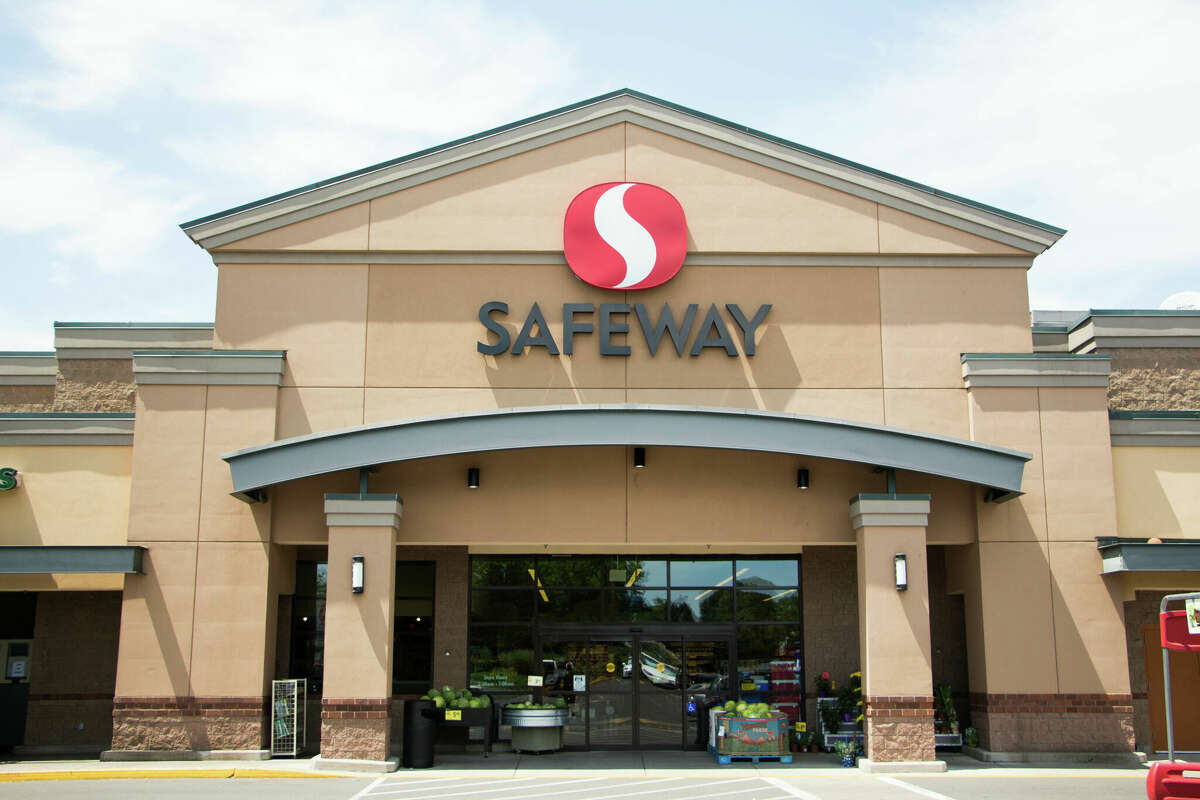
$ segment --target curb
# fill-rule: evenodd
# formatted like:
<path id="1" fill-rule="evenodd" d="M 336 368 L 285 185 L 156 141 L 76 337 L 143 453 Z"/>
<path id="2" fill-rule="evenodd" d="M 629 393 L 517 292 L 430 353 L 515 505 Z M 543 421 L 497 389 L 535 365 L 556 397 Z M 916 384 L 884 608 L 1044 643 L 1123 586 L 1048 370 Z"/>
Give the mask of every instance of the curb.
<path id="1" fill-rule="evenodd" d="M 338 774 L 315 774 L 310 772 L 251 768 L 223 768 L 219 769 L 169 769 L 151 770 L 147 769 L 77 770 L 0 773 L 0 783 L 11 782 L 69 780 L 163 779 L 191 778 L 196 779 L 263 778 L 285 778 L 318 779 L 346 777 Z"/>

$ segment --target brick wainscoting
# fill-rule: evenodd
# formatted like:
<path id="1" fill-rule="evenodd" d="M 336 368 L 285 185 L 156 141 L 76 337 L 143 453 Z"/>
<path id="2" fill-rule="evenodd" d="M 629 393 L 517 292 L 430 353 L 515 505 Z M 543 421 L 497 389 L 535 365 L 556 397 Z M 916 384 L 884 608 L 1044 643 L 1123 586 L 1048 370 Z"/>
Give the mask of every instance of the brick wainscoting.
<path id="1" fill-rule="evenodd" d="M 1134 749 L 1133 700 L 1131 695 L 1086 694 L 971 694 L 972 720 L 979 733 L 981 748 L 996 752 L 1098 752 L 1109 753 L 1130 752 Z"/>
<path id="2" fill-rule="evenodd" d="M 935 760 L 933 696 L 869 696 L 864 699 L 864 729 L 866 736 L 867 758 L 874 762 L 923 762 Z"/>
<path id="3" fill-rule="evenodd" d="M 261 750 L 266 747 L 264 716 L 266 705 L 263 697 L 224 697 L 214 698 L 192 697 L 118 697 L 113 700 L 113 751 L 157 751 Z"/>
<path id="4" fill-rule="evenodd" d="M 392 699 L 388 698 L 372 699 L 344 698 L 323 698 L 321 716 L 321 757 L 325 759 L 353 759 L 373 761 L 386 761 L 389 753 Z"/>

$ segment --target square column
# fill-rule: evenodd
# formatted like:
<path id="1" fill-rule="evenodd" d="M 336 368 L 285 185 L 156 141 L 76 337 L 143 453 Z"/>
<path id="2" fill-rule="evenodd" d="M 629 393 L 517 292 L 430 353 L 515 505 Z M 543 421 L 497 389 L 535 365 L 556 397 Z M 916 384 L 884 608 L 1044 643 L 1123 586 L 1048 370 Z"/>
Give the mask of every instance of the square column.
<path id="1" fill-rule="evenodd" d="M 329 532 L 324 651 L 324 669 L 321 723 L 321 753 L 316 766 L 383 771 L 396 770 L 396 759 L 389 761 L 393 654 L 396 540 L 396 530 L 401 514 L 401 502 L 395 494 L 325 495 L 325 509 Z M 361 581 L 354 563 L 361 557 Z"/>
<path id="2" fill-rule="evenodd" d="M 858 760 L 864 771 L 885 772 L 945 770 L 945 762 L 935 761 L 935 750 L 926 551 L 926 531 L 931 498 L 928 494 L 888 495 L 861 494 L 851 500 L 850 515 L 857 541 L 860 641 L 866 758 Z M 896 561 L 902 554 L 906 573 L 906 587 L 898 588 Z"/>

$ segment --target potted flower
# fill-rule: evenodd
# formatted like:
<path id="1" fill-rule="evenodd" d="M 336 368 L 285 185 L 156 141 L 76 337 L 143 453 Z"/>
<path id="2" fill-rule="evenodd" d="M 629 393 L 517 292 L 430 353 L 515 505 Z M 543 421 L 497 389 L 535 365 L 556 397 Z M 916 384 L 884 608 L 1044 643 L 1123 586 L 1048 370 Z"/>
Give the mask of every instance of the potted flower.
<path id="1" fill-rule="evenodd" d="M 823 671 L 813 680 L 819 697 L 828 697 L 832 684 L 831 674 L 827 671 Z"/>
<path id="2" fill-rule="evenodd" d="M 858 744 L 852 736 L 849 740 L 840 740 L 834 744 L 834 750 L 840 758 L 842 767 L 854 767 L 856 763 L 856 757 L 858 753 Z"/>

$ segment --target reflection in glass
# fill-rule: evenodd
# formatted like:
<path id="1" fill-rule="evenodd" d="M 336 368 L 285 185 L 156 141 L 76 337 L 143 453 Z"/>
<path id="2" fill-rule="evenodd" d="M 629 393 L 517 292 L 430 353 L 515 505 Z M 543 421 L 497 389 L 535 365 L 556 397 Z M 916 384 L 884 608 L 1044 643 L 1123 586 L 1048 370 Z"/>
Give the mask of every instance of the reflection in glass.
<path id="1" fill-rule="evenodd" d="M 663 560 L 647 560 L 632 558 L 627 558 L 622 565 L 626 572 L 625 585 L 632 587 L 667 587 L 667 562 Z"/>
<path id="2" fill-rule="evenodd" d="M 760 559 L 738 559 L 737 561 L 738 574 L 736 585 L 740 587 L 768 587 L 772 586 L 789 587 L 799 586 L 797 559 L 776 560 Z"/>
<path id="3" fill-rule="evenodd" d="M 532 673 L 533 648 L 532 633 L 530 627 L 473 626 L 471 630 L 469 661 L 471 687 L 486 690 L 523 690 L 527 685 L 527 676 Z"/>
<path id="4" fill-rule="evenodd" d="M 696 746 L 703 748 L 708 742 L 708 709 L 736 696 L 736 692 L 731 692 L 730 681 L 730 663 L 729 642 L 725 640 L 709 641 L 690 641 L 685 644 L 685 661 L 687 668 L 687 683 L 684 700 L 694 702 L 696 710 L 692 712 L 685 711 L 686 745 L 690 747 Z"/>
<path id="5" fill-rule="evenodd" d="M 582 748 L 586 746 L 587 727 L 586 722 L 587 706 L 585 694 L 567 694 L 557 693 L 553 695 L 547 695 L 547 702 L 554 702 L 555 697 L 561 697 L 565 700 L 568 713 L 568 718 L 562 733 L 564 747 Z"/>
<path id="6" fill-rule="evenodd" d="M 664 623 L 667 619 L 667 590 L 632 589 L 614 589 L 609 591 L 605 621 L 612 622 L 656 621 Z"/>
<path id="7" fill-rule="evenodd" d="M 633 694 L 593 692 L 590 696 L 589 708 L 590 742 L 592 747 L 631 747 L 633 743 Z"/>
<path id="8" fill-rule="evenodd" d="M 538 558 L 536 575 L 543 587 L 601 587 L 608 584 L 609 570 L 618 566 L 618 562 L 610 557 L 597 557 L 574 556 L 562 558 Z"/>
<path id="9" fill-rule="evenodd" d="M 753 590 L 737 589 L 738 620 L 743 622 L 766 621 L 800 621 L 799 589 L 775 589 Z"/>
<path id="10" fill-rule="evenodd" d="M 545 597 L 536 594 L 539 620 L 543 622 L 597 621 L 602 617 L 602 589 L 569 589 L 548 587 L 542 590 Z"/>
<path id="11" fill-rule="evenodd" d="M 640 687 L 643 693 L 649 688 L 660 690 L 676 690 L 680 688 L 683 677 L 682 647 L 679 641 L 662 641 L 642 638 L 640 657 Z"/>
<path id="12" fill-rule="evenodd" d="M 531 583 L 528 570 L 535 568 L 533 558 L 507 558 L 473 557 L 471 560 L 472 586 L 495 586 L 528 587 Z"/>
<path id="13" fill-rule="evenodd" d="M 632 638 L 619 638 L 621 639 L 595 640 L 589 646 L 587 670 L 588 684 L 592 691 L 616 692 L 632 692 L 633 659 L 632 658 Z M 579 669 L 578 662 L 575 669 Z"/>
<path id="14" fill-rule="evenodd" d="M 670 564 L 670 586 L 714 586 L 729 585 L 733 578 L 733 564 L 731 560 L 672 560 Z"/>
<path id="15" fill-rule="evenodd" d="M 471 591 L 471 621 L 476 622 L 524 622 L 530 620 L 533 612 L 533 600 L 536 593 L 526 590 L 500 589 L 476 589 Z"/>
<path id="16" fill-rule="evenodd" d="M 679 746 L 682 740 L 682 683 L 684 679 L 682 642 L 665 640 L 641 639 L 639 686 L 639 745 L 644 747 L 668 745 Z"/>
<path id="17" fill-rule="evenodd" d="M 550 691 L 567 692 L 574 692 L 574 678 L 575 674 L 586 675 L 589 650 L 587 642 L 542 640 L 542 665 L 543 687 Z"/>
<path id="18" fill-rule="evenodd" d="M 727 622 L 733 620 L 732 589 L 713 589 L 671 590 L 671 622 Z"/>

